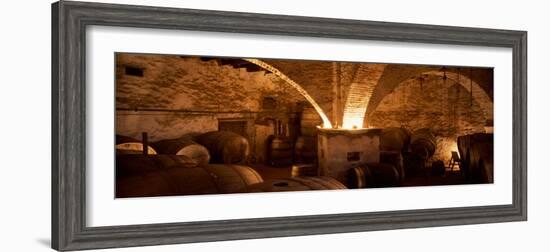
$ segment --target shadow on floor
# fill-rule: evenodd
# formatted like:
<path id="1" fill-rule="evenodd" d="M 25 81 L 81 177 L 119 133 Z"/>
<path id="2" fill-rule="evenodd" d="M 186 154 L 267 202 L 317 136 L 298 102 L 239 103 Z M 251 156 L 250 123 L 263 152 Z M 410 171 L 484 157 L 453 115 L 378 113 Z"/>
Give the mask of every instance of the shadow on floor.
<path id="1" fill-rule="evenodd" d="M 49 248 L 51 247 L 51 239 L 47 238 L 41 238 L 37 239 L 37 242 L 40 244 Z"/>

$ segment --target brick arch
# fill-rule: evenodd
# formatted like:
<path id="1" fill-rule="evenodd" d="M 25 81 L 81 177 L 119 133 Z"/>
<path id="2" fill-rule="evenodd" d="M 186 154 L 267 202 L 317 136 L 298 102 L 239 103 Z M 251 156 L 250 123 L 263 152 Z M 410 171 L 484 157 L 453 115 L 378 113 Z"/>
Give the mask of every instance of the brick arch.
<path id="1" fill-rule="evenodd" d="M 247 61 L 260 67 L 268 71 L 277 76 L 283 80 L 300 93 L 313 107 L 317 112 L 321 118 L 323 122 L 323 128 L 332 128 L 332 124 L 322 109 L 319 105 L 309 94 L 302 86 L 283 73 L 275 67 L 261 60 L 257 59 L 243 58 L 243 60 Z"/>
<path id="2" fill-rule="evenodd" d="M 388 64 L 367 64 L 369 65 L 362 64 L 354 73 L 351 84 L 347 93 L 346 101 L 344 106 L 343 117 L 343 123 L 342 127 L 349 129 L 356 127 L 362 127 L 368 104 L 376 86 L 384 71 L 387 65 Z"/>
<path id="3" fill-rule="evenodd" d="M 484 111 L 484 115 L 486 120 L 493 120 L 493 102 L 489 96 L 481 87 L 477 82 L 464 75 L 457 72 L 446 73 L 447 78 L 459 84 L 463 87 L 469 92 L 471 92 L 473 99 L 480 104 Z M 440 71 L 431 71 L 423 73 L 423 75 L 444 76 L 444 73 Z M 469 86 L 471 82 L 471 87 Z"/>
<path id="4" fill-rule="evenodd" d="M 426 75 L 423 81 L 419 78 L 411 78 L 399 84 L 392 94 L 386 96 L 373 114 L 369 116 L 369 126 L 374 127 L 402 127 L 412 132 L 417 129 L 429 127 L 436 137 L 436 149 L 433 160 L 449 160 L 451 151 L 456 151 L 456 137 L 463 135 L 487 131 L 483 107 L 475 100 L 470 101 L 470 94 L 464 86 L 450 78 L 444 84 L 442 78 L 438 75 Z"/>
<path id="5" fill-rule="evenodd" d="M 364 127 L 368 126 L 367 120 L 368 116 L 372 114 L 386 95 L 387 95 L 401 83 L 406 80 L 419 75 L 424 72 L 436 70 L 437 69 L 433 67 L 423 66 L 405 65 L 395 64 L 390 64 L 385 68 L 384 72 L 376 85 L 367 105 L 364 123 Z"/>
<path id="6" fill-rule="evenodd" d="M 430 67 L 429 66 L 417 68 L 413 66 L 403 66 L 404 69 L 394 70 L 394 72 L 401 71 L 396 78 L 387 78 L 392 81 L 385 81 L 383 76 L 375 88 L 368 105 L 366 111 L 364 123 L 364 127 L 368 127 L 368 116 L 372 114 L 386 95 L 390 93 L 403 82 L 411 78 L 424 75 L 434 75 L 443 77 L 444 73 L 440 68 Z M 470 92 L 470 80 L 472 84 L 472 96 L 484 109 L 484 115 L 486 120 L 493 120 L 493 103 L 492 99 L 476 80 L 474 80 L 456 70 L 447 71 L 446 73 L 447 78 L 456 82 Z M 389 65 L 383 75 L 390 75 L 393 73 L 388 73 Z"/>

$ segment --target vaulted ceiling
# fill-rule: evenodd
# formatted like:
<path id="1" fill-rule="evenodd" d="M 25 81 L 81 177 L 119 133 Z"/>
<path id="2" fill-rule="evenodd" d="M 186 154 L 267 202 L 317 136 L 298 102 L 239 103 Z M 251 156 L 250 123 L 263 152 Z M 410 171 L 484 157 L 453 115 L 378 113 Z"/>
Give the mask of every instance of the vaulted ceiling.
<path id="1" fill-rule="evenodd" d="M 491 103 L 492 111 L 493 87 L 493 78 L 492 71 L 487 71 L 487 68 L 465 67 L 449 67 L 403 64 L 380 64 L 319 61 L 265 59 L 262 60 L 280 71 L 297 83 L 306 87 L 314 86 L 316 89 L 306 88 L 317 103 L 323 104 L 330 103 L 338 96 L 341 103 L 325 109 L 333 121 L 345 122 L 342 117 L 353 117 L 357 120 L 361 120 L 374 112 L 382 100 L 403 82 L 413 78 L 423 79 L 428 75 L 438 75 L 444 78 L 448 78 L 459 83 L 472 92 L 477 92 L 476 96 L 483 99 L 482 103 Z M 231 65 L 236 68 L 245 68 L 248 72 L 265 71 L 269 75 L 269 71 L 242 59 L 235 58 L 233 59 L 217 59 L 220 65 Z M 338 83 L 339 89 L 334 89 L 333 83 Z M 201 58 L 205 60 L 212 60 L 212 58 Z M 335 116 L 341 118 L 335 121 Z M 335 111 L 341 110 L 340 115 Z M 469 85 L 476 86 L 470 89 Z M 325 95 L 329 92 L 333 95 Z M 488 117 L 492 118 L 492 112 Z M 356 126 L 359 122 L 353 122 Z M 326 92 L 316 92 L 322 90 Z"/>

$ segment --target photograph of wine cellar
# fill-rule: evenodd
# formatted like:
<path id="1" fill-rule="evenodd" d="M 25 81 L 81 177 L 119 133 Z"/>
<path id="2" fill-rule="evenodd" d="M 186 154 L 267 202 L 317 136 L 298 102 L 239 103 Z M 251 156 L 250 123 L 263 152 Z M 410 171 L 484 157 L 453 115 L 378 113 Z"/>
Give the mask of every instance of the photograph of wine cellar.
<path id="1" fill-rule="evenodd" d="M 116 144 L 116 198 L 187 195 L 344 189 L 475 184 L 493 183 L 493 69 L 473 66 L 449 66 L 252 58 L 116 53 Z"/>

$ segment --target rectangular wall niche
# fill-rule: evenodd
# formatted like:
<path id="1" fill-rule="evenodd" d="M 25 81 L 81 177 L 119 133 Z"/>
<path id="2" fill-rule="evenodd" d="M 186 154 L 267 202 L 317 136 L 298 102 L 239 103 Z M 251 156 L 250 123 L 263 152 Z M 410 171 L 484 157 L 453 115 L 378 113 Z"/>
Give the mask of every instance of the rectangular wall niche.
<path id="1" fill-rule="evenodd" d="M 360 158 L 361 152 L 348 152 L 347 155 L 347 160 L 352 162 L 353 161 L 360 161 Z"/>
<path id="2" fill-rule="evenodd" d="M 132 76 L 143 77 L 144 75 L 144 69 L 136 67 L 128 66 L 126 66 L 125 69 L 125 74 L 128 75 Z"/>

